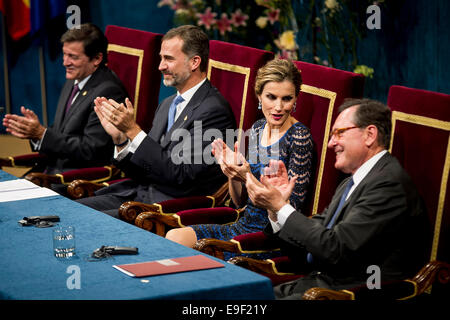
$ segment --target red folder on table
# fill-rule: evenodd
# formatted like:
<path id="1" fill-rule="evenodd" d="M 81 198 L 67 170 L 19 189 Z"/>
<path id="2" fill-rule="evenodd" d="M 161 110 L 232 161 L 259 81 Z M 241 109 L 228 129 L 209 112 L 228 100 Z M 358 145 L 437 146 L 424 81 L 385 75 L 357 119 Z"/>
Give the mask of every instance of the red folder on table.
<path id="1" fill-rule="evenodd" d="M 139 263 L 119 265 L 113 265 L 113 267 L 132 277 L 142 277 L 190 271 L 225 267 L 224 264 L 202 255 L 193 256 L 152 261 Z"/>

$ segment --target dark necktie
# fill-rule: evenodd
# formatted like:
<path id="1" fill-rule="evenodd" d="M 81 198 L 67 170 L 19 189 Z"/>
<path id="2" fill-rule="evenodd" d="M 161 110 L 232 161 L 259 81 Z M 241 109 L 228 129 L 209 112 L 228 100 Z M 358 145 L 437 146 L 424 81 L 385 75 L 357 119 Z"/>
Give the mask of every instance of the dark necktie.
<path id="1" fill-rule="evenodd" d="M 78 84 L 75 84 L 73 88 L 70 96 L 67 102 L 66 109 L 66 113 L 68 112 L 72 104 L 73 99 L 76 94 L 79 90 Z"/>
<path id="2" fill-rule="evenodd" d="M 344 191 L 341 197 L 340 201 L 336 210 L 334 214 L 330 220 L 327 225 L 327 229 L 331 229 L 339 212 L 340 212 L 345 202 L 347 196 L 350 190 L 354 183 L 353 178 L 350 178 Z"/>
<path id="3" fill-rule="evenodd" d="M 342 195 L 339 202 L 338 206 L 329 222 L 328 223 L 326 227 L 327 229 L 331 229 L 334 224 L 335 221 L 338 214 L 341 210 L 345 202 L 347 196 L 350 190 L 354 183 L 353 178 L 350 178 Z M 308 263 L 312 263 L 313 261 L 313 257 L 311 253 L 307 253 L 307 259 Z"/>
<path id="4" fill-rule="evenodd" d="M 184 101 L 183 97 L 180 95 L 178 95 L 172 102 L 169 109 L 168 119 L 167 132 L 169 131 L 172 126 L 174 122 L 176 112 L 176 108 L 178 104 Z"/>

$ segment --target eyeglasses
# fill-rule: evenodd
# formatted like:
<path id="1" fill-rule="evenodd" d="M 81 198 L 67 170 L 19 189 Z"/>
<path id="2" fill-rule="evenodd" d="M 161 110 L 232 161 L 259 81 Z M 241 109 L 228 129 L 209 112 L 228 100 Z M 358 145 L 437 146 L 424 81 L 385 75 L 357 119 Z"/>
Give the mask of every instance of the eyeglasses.
<path id="1" fill-rule="evenodd" d="M 343 136 L 341 135 L 348 130 L 356 128 L 360 128 L 357 126 L 352 126 L 350 127 L 340 128 L 336 128 L 330 132 L 330 139 L 332 138 L 339 139 Z"/>

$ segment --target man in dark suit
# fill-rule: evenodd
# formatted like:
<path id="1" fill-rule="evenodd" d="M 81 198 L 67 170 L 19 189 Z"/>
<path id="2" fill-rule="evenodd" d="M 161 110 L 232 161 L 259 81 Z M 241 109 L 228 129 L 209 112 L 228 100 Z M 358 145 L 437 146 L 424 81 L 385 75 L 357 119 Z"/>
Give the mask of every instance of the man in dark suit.
<path id="1" fill-rule="evenodd" d="M 94 110 L 94 99 L 99 96 L 108 96 L 123 102 L 127 94 L 125 88 L 116 75 L 106 67 L 108 41 L 100 29 L 92 24 L 84 24 L 77 28 L 71 29 L 64 33 L 61 39 L 63 46 L 63 64 L 66 69 L 66 81 L 60 95 L 54 121 L 52 125 L 47 128 L 40 124 L 38 117 L 33 111 L 22 106 L 21 111 L 23 116 L 7 114 L 2 123 L 12 135 L 24 139 L 29 139 L 33 150 L 45 154 L 47 158 L 45 173 L 54 174 L 72 169 L 110 164 L 113 153 L 113 145 L 111 137 L 105 132 Z"/>
<path id="2" fill-rule="evenodd" d="M 114 158 L 116 165 L 124 171 L 132 179 L 103 188 L 96 192 L 96 196 L 79 200 L 83 204 L 117 217 L 118 209 L 123 202 L 131 200 L 147 203 L 152 203 L 185 196 L 210 194 L 217 190 L 225 181 L 219 167 L 212 161 L 204 161 L 211 151 L 211 142 L 218 136 L 225 137 L 227 129 L 234 129 L 236 126 L 234 117 L 228 103 L 206 78 L 206 74 L 209 52 L 209 39 L 199 27 L 186 25 L 168 31 L 163 38 L 160 54 L 161 58 L 159 69 L 163 74 L 165 86 L 173 86 L 178 90 L 176 94 L 165 99 L 157 108 L 151 130 L 147 136 L 133 119 L 133 107 L 128 98 L 125 104 L 119 104 L 115 100 L 98 97 L 95 109 L 105 129 L 111 136 L 116 146 Z"/>
<path id="3" fill-rule="evenodd" d="M 351 175 L 340 184 L 328 207 L 322 213 L 309 218 L 292 208 L 286 201 L 292 189 L 293 181 L 289 181 L 282 163 L 274 172 L 275 162 L 266 171 L 266 175 L 259 183 L 253 176 L 247 186 L 250 198 L 258 205 L 269 209 L 270 224 L 265 231 L 278 242 L 299 267 L 300 272 L 308 274 L 303 278 L 275 287 L 275 296 L 280 299 L 299 299 L 308 288 L 321 287 L 339 290 L 365 284 L 372 275 L 375 284 L 390 280 L 406 278 L 418 271 L 425 261 L 425 249 L 428 231 L 426 221 L 424 204 L 410 178 L 395 158 L 387 152 L 390 143 L 391 123 L 391 113 L 389 108 L 383 104 L 369 99 L 349 100 L 340 107 L 341 112 L 335 121 L 328 146 L 336 153 L 335 168 Z M 372 274 L 374 270 L 379 270 L 381 274 Z"/>

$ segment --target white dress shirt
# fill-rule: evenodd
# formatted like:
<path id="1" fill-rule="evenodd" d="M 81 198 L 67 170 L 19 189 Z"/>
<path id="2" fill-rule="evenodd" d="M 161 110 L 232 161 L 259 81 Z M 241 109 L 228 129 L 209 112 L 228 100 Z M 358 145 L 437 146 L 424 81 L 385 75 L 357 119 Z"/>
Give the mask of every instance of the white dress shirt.
<path id="1" fill-rule="evenodd" d="M 354 173 L 353 178 L 354 183 L 349 192 L 346 198 L 346 201 L 354 190 L 370 171 L 373 167 L 379 160 L 388 150 L 383 150 L 372 157 L 368 160 Z M 277 213 L 277 222 L 273 221 L 269 218 L 274 233 L 278 232 L 284 225 L 289 216 L 296 210 L 289 204 L 285 204 Z"/>

